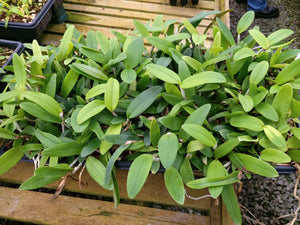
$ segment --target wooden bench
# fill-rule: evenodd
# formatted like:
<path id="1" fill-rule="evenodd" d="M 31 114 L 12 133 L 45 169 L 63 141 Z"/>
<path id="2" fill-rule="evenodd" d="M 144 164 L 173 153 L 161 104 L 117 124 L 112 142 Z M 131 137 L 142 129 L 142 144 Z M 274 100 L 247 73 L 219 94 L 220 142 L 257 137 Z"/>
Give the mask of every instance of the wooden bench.
<path id="1" fill-rule="evenodd" d="M 98 196 L 106 197 L 112 198 L 112 192 L 103 189 L 89 176 L 85 170 L 82 177 L 82 181 L 84 185 L 80 188 L 78 182 L 78 173 L 72 176 L 73 179 L 68 179 L 64 191 L 80 194 L 71 196 L 61 195 L 51 201 L 54 191 L 52 190 L 52 194 L 35 191 L 23 191 L 13 188 L 3 186 L 14 186 L 12 185 L 4 185 L 0 186 L 0 218 L 12 220 L 42 224 L 74 225 L 77 224 L 146 224 L 186 224 L 209 225 L 227 225 L 231 224 L 231 220 L 224 206 L 221 201 L 217 202 L 211 198 L 205 198 L 197 201 L 187 198 L 186 199 L 184 206 L 180 206 L 171 199 L 165 187 L 162 174 L 156 175 L 150 174 L 142 190 L 135 199 L 135 204 L 131 204 L 127 195 L 126 188 L 127 170 L 117 170 L 117 178 L 120 188 L 121 204 L 115 209 L 114 203 L 104 200 L 94 200 Z M 0 177 L 0 182 L 7 184 L 19 184 L 33 175 L 34 167 L 33 163 L 23 162 L 19 162 L 18 164 Z M 153 204 L 166 206 L 174 206 L 204 211 L 208 215 L 198 215 L 186 213 L 179 211 L 172 211 L 158 208 L 146 207 Z M 187 188 L 187 193 L 191 196 L 202 196 L 208 194 L 208 190 L 193 190 Z M 57 189 L 59 182 L 46 186 L 50 189 Z M 89 194 L 89 198 L 83 198 L 81 194 Z"/>
<path id="2" fill-rule="evenodd" d="M 229 1 L 225 0 L 200 0 L 198 5 L 192 6 L 190 0 L 189 1 L 187 6 L 183 7 L 179 5 L 180 0 L 177 1 L 178 6 L 172 6 L 169 4 L 169 0 L 65 0 L 63 4 L 68 14 L 68 18 L 66 22 L 62 24 L 49 24 L 46 31 L 40 39 L 40 43 L 58 45 L 59 41 L 66 29 L 66 24 L 74 24 L 79 31 L 84 34 L 91 30 L 95 31 L 99 30 L 104 33 L 107 37 L 112 37 L 111 30 L 115 30 L 125 34 L 134 29 L 133 19 L 135 19 L 145 24 L 147 22 L 154 19 L 158 15 L 163 15 L 164 20 L 171 19 L 178 19 L 180 23 L 183 19 L 187 19 L 192 17 L 203 11 L 219 10 L 222 11 L 229 9 Z M 209 19 L 204 19 L 198 27 L 198 31 L 203 33 L 206 27 L 212 21 Z M 209 38 L 205 44 L 207 47 L 211 45 L 212 30 L 210 29 L 208 33 Z M 229 14 L 227 13 L 222 19 L 229 28 Z"/>

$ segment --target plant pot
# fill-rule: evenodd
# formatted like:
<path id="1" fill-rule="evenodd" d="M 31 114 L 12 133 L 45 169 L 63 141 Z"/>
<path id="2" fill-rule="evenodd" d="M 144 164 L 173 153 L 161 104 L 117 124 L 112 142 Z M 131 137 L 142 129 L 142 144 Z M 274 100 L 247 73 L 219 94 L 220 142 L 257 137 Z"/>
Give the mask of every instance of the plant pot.
<path id="1" fill-rule="evenodd" d="M 12 62 L 12 57 L 14 53 L 20 54 L 24 51 L 25 47 L 21 42 L 16 41 L 12 41 L 8 40 L 0 39 L 0 47 L 7 47 L 11 49 L 14 49 L 14 51 L 13 53 L 2 67 L 3 70 L 6 66 L 11 64 Z M 4 74 L 0 74 L 0 81 L 3 78 Z"/>
<path id="2" fill-rule="evenodd" d="M 44 6 L 33 21 L 34 22 L 28 23 L 23 23 L 9 22 L 7 28 L 5 28 L 5 22 L 1 21 L 0 24 L 0 38 L 14 40 L 23 41 L 21 42 L 31 41 L 34 39 L 38 39 L 41 35 L 50 21 L 51 21 L 52 15 L 52 10 L 51 8 L 55 1 L 56 0 L 48 0 Z"/>
<path id="3" fill-rule="evenodd" d="M 53 15 L 52 18 L 51 23 L 58 24 L 64 23 L 68 17 L 67 13 L 66 12 L 64 7 L 63 6 L 63 0 L 55 0 L 54 4 L 52 6 Z"/>
<path id="4" fill-rule="evenodd" d="M 170 5 L 175 6 L 177 2 L 177 0 L 170 0 Z"/>
<path id="5" fill-rule="evenodd" d="M 199 1 L 200 0 L 192 0 L 192 4 L 195 5 L 197 5 Z"/>
<path id="6" fill-rule="evenodd" d="M 181 5 L 184 6 L 187 4 L 187 0 L 181 0 Z"/>

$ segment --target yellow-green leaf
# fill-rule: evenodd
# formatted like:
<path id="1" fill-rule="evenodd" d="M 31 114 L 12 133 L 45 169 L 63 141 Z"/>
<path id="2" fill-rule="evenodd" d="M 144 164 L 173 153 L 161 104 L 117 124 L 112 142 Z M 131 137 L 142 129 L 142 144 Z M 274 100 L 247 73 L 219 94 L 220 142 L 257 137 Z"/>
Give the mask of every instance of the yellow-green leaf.
<path id="1" fill-rule="evenodd" d="M 77 123 L 80 124 L 84 123 L 86 121 L 92 117 L 96 115 L 105 109 L 106 106 L 102 100 L 93 100 L 93 101 L 89 103 L 82 108 L 81 109 L 78 114 L 77 119 Z"/>
<path id="2" fill-rule="evenodd" d="M 220 158 L 225 156 L 231 152 L 235 147 L 239 145 L 240 142 L 238 138 L 234 138 L 230 139 L 224 143 L 218 146 L 214 151 L 214 157 L 216 158 Z"/>
<path id="3" fill-rule="evenodd" d="M 215 146 L 216 142 L 216 140 L 212 134 L 210 132 L 200 125 L 196 124 L 186 124 L 182 125 L 183 130 L 185 131 L 191 136 L 205 145 L 211 147 Z"/>
<path id="4" fill-rule="evenodd" d="M 113 111 L 114 111 L 118 104 L 119 100 L 120 86 L 118 80 L 114 79 L 115 78 L 111 78 L 107 81 L 104 97 L 104 102 L 108 110 L 112 112 Z"/>
<path id="5" fill-rule="evenodd" d="M 251 97 L 252 96 L 246 95 L 238 94 L 238 98 L 245 112 L 247 112 L 251 111 L 254 105 L 254 103 Z"/>
<path id="6" fill-rule="evenodd" d="M 181 177 L 179 173 L 174 167 L 171 167 L 165 171 L 164 177 L 164 181 L 168 191 L 173 199 L 179 204 L 183 205 L 184 203 L 185 198 L 185 194 L 183 182 Z"/>
<path id="7" fill-rule="evenodd" d="M 172 133 L 166 133 L 168 134 L 164 134 L 159 140 L 158 145 L 159 157 L 161 162 L 165 169 L 166 168 L 167 169 L 171 167 L 175 161 L 179 145 L 178 139 L 176 135 Z"/>
<path id="8" fill-rule="evenodd" d="M 259 119 L 255 117 L 248 115 L 243 115 L 245 114 L 241 115 L 233 116 L 230 120 L 230 124 L 235 127 L 241 128 L 245 128 L 254 131 L 261 131 L 263 130 L 264 122 Z"/>
<path id="9" fill-rule="evenodd" d="M 266 149 L 261 152 L 261 158 L 265 161 L 269 161 L 275 163 L 289 163 L 291 160 L 291 158 L 285 153 L 279 150 L 275 149 Z"/>
<path id="10" fill-rule="evenodd" d="M 212 71 L 204 71 L 206 72 L 201 72 L 185 79 L 182 83 L 181 88 L 190 88 L 198 86 L 205 84 L 212 83 L 224 83 L 226 82 L 226 78 L 220 73 Z"/>

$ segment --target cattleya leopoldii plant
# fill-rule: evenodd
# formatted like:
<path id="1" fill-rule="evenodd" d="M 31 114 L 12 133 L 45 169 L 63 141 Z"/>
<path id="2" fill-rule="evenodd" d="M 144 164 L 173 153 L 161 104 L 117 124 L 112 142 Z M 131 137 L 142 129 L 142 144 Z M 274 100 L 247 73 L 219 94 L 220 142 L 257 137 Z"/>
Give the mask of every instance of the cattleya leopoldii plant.
<path id="1" fill-rule="evenodd" d="M 129 170 L 127 182 L 128 197 L 134 198 L 142 188 L 149 172 L 156 173 L 163 166 L 166 187 L 174 200 L 180 204 L 184 204 L 185 197 L 184 184 L 195 189 L 208 188 L 212 198 L 222 198 L 234 222 L 241 225 L 241 215 L 233 184 L 239 181 L 243 172 L 248 176 L 252 173 L 274 178 L 279 175 L 274 167 L 277 163 L 288 163 L 299 160 L 300 130 L 297 126 L 300 113 L 300 104 L 298 92 L 300 88 L 300 59 L 294 60 L 300 50 L 287 48 L 289 43 L 282 42 L 294 32 L 287 29 L 276 31 L 267 37 L 259 31 L 258 27 L 251 29 L 245 39 L 240 40 L 240 34 L 247 31 L 254 18 L 254 12 L 247 12 L 237 25 L 238 39 L 237 43 L 228 28 L 219 18 L 221 11 L 203 12 L 180 24 L 175 20 L 164 21 L 162 15 L 146 24 L 134 20 L 136 28 L 131 36 L 112 31 L 114 37 L 108 39 L 103 33 L 90 31 L 85 38 L 72 25 L 68 27 L 59 46 L 40 47 L 35 40 L 31 46 L 33 55 L 13 55 L 13 73 L 4 77 L 5 88 L 0 95 L 0 113 L 1 117 L 0 138 L 9 140 L 6 151 L 0 158 L 0 174 L 4 173 L 19 161 L 24 154 L 36 163 L 35 175 L 23 183 L 19 188 L 25 190 L 41 187 L 57 180 L 84 165 L 91 176 L 104 188 L 114 192 L 115 204 L 119 202 L 118 189 L 114 167 L 119 158 L 132 162 Z M 206 34 L 200 34 L 195 27 L 208 15 L 216 15 L 211 48 L 205 48 L 203 43 L 211 38 Z M 195 179 L 194 170 L 202 171 L 204 177 Z"/>

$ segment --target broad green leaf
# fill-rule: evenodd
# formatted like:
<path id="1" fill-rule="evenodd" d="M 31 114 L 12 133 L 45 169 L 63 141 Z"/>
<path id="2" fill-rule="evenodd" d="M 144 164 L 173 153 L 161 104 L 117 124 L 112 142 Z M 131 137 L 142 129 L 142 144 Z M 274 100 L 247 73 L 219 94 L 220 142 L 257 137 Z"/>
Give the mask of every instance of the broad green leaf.
<path id="1" fill-rule="evenodd" d="M 130 104 L 127 109 L 127 117 L 129 118 L 133 118 L 140 115 L 141 114 L 147 109 L 151 106 L 152 103 L 156 100 L 157 96 L 161 93 L 162 89 L 162 87 L 158 86 L 153 86 L 139 94 Z"/>
<path id="2" fill-rule="evenodd" d="M 218 146 L 214 151 L 214 157 L 216 158 L 220 158 L 225 156 L 231 152 L 234 148 L 238 146 L 240 142 L 238 138 L 234 138 L 230 139 L 224 143 Z"/>
<path id="3" fill-rule="evenodd" d="M 259 119 L 253 116 L 247 115 L 238 115 L 236 116 L 232 116 L 232 118 L 230 120 L 230 124 L 235 127 L 241 128 L 245 128 L 254 131 L 261 131 L 263 130 L 264 122 Z"/>
<path id="4" fill-rule="evenodd" d="M 249 11 L 245 13 L 240 19 L 237 25 L 237 33 L 240 34 L 248 29 L 254 20 L 255 16 L 255 15 L 254 11 Z"/>
<path id="5" fill-rule="evenodd" d="M 291 101 L 293 97 L 293 89 L 291 85 L 290 84 L 286 84 L 282 86 L 281 86 L 272 103 L 272 105 L 275 109 L 280 117 L 282 116 L 286 116 L 290 109 Z"/>
<path id="6" fill-rule="evenodd" d="M 60 179 L 63 176 L 41 176 L 35 175 L 28 179 L 20 185 L 19 189 L 22 190 L 30 190 L 40 188 L 52 183 Z"/>
<path id="7" fill-rule="evenodd" d="M 158 118 L 158 121 L 164 126 L 170 129 L 171 130 L 178 131 L 180 129 L 183 122 L 179 117 L 169 116 L 170 115 L 166 116 L 165 116 Z"/>
<path id="8" fill-rule="evenodd" d="M 116 161 L 122 153 L 126 150 L 127 150 L 130 145 L 122 145 L 117 149 L 115 151 L 109 160 L 109 162 L 107 164 L 105 174 L 105 184 L 109 184 L 110 180 L 111 180 L 113 167 Z"/>
<path id="9" fill-rule="evenodd" d="M 180 172 L 182 179 L 184 183 L 188 183 L 190 181 L 194 180 L 194 176 L 192 168 L 190 161 L 191 160 L 187 157 L 185 157 L 180 167 Z"/>
<path id="10" fill-rule="evenodd" d="M 277 113 L 273 106 L 270 104 L 265 102 L 261 102 L 263 103 L 259 103 L 256 107 L 255 105 L 255 110 L 261 114 L 261 115 L 270 120 L 275 121 L 275 122 L 279 120 L 278 114 Z"/>
<path id="11" fill-rule="evenodd" d="M 96 62 L 103 64 L 105 64 L 106 60 L 105 55 L 101 52 L 98 50 L 92 49 L 85 46 L 82 46 L 79 50 L 82 54 L 86 56 L 90 59 L 94 60 Z"/>
<path id="12" fill-rule="evenodd" d="M 153 160 L 153 156 L 149 154 L 143 154 L 136 158 L 131 165 L 128 173 L 127 180 L 127 192 L 130 199 L 131 199 L 135 198 L 142 188 L 147 178 L 151 168 Z"/>
<path id="13" fill-rule="evenodd" d="M 252 57 L 256 55 L 256 53 L 251 49 L 247 47 L 243 47 L 245 48 L 242 48 L 235 53 L 233 57 L 233 60 L 236 61 L 250 57 Z"/>
<path id="14" fill-rule="evenodd" d="M 192 24 L 187 20 L 184 20 L 182 21 L 185 27 L 188 31 L 189 33 L 194 34 L 198 34 L 198 32 Z"/>
<path id="15" fill-rule="evenodd" d="M 70 156 L 79 155 L 83 147 L 83 145 L 75 142 L 62 142 L 64 143 L 60 143 L 47 148 L 46 149 L 42 151 L 42 155 L 53 157 L 63 157 Z"/>
<path id="16" fill-rule="evenodd" d="M 58 176 L 62 177 L 62 176 L 66 175 L 66 173 L 73 170 L 73 168 L 70 168 L 68 164 L 58 164 L 57 166 L 53 167 L 47 166 L 38 168 L 34 171 L 35 175 L 43 177 L 49 177 L 53 176 L 58 177 Z"/>
<path id="17" fill-rule="evenodd" d="M 201 143 L 201 142 L 197 140 L 194 140 L 190 141 L 187 147 L 187 153 L 193 153 L 191 152 L 199 151 L 205 148 L 206 146 Z"/>
<path id="18" fill-rule="evenodd" d="M 150 125 L 150 138 L 152 146 L 154 146 L 154 147 L 158 145 L 158 142 L 161 136 L 160 129 L 158 124 L 156 120 L 154 119 L 152 119 Z"/>
<path id="19" fill-rule="evenodd" d="M 253 30 L 249 30 L 250 35 L 254 38 L 257 43 L 264 49 L 268 49 L 270 45 L 269 41 L 268 40 L 263 33 L 262 34 L 259 30 L 251 29 Z"/>
<path id="20" fill-rule="evenodd" d="M 86 121 L 92 117 L 96 115 L 105 109 L 105 105 L 103 101 L 101 100 L 93 100 L 93 101 L 89 103 L 82 108 L 80 110 L 77 117 L 77 123 L 80 124 L 84 123 Z"/>
<path id="21" fill-rule="evenodd" d="M 165 169 L 167 169 L 171 167 L 175 161 L 179 145 L 178 139 L 176 135 L 172 133 L 167 133 L 160 137 L 158 144 L 159 157 L 161 162 Z"/>
<path id="22" fill-rule="evenodd" d="M 149 36 L 145 37 L 146 41 L 150 43 L 152 45 L 166 53 L 170 52 L 169 51 L 169 48 L 175 48 L 174 44 L 171 42 L 161 38 L 152 36 Z"/>
<path id="23" fill-rule="evenodd" d="M 268 71 L 269 67 L 269 63 L 266 61 L 262 61 L 255 65 L 255 66 L 252 71 L 250 75 L 250 82 L 256 84 L 254 85 L 258 85 L 264 78 Z"/>
<path id="24" fill-rule="evenodd" d="M 86 94 L 86 99 L 90 99 L 94 97 L 102 94 L 105 93 L 106 88 L 106 84 L 99 84 L 95 86 L 90 89 Z"/>
<path id="25" fill-rule="evenodd" d="M 62 39 L 60 44 L 59 47 L 59 51 L 57 56 L 59 60 L 62 60 L 67 56 L 68 52 L 69 46 L 71 42 L 74 30 L 74 25 L 70 25 L 65 32 Z"/>
<path id="26" fill-rule="evenodd" d="M 296 138 L 300 140 L 300 128 L 292 128 L 291 131 Z"/>
<path id="27" fill-rule="evenodd" d="M 261 92 L 257 94 L 253 97 L 254 106 L 255 106 L 262 102 L 268 93 L 268 91 L 264 91 L 262 92 Z"/>
<path id="28" fill-rule="evenodd" d="M 22 102 L 20 105 L 21 108 L 25 111 L 31 115 L 36 117 L 42 120 L 47 122 L 61 124 L 62 122 L 61 118 L 54 116 L 47 111 L 43 109 L 43 108 L 36 104 L 32 102 Z"/>
<path id="29" fill-rule="evenodd" d="M 224 83 L 226 82 L 226 78 L 220 73 L 212 71 L 204 71 L 206 72 L 201 72 L 185 79 L 182 83 L 181 88 L 190 88 L 198 86 L 205 84 L 212 83 Z"/>
<path id="30" fill-rule="evenodd" d="M 120 85 L 118 81 L 119 80 L 113 79 L 115 78 L 111 78 L 107 81 L 104 97 L 104 102 L 107 109 L 112 112 L 113 111 L 115 110 L 117 106 L 119 101 L 120 89 Z"/>
<path id="31" fill-rule="evenodd" d="M 211 147 L 215 146 L 216 142 L 216 140 L 212 134 L 210 132 L 200 125 L 196 124 L 186 124 L 182 125 L 183 130 L 185 131 L 191 136 L 205 145 Z"/>
<path id="32" fill-rule="evenodd" d="M 96 78 L 98 80 L 108 80 L 108 77 L 101 71 L 94 67 L 87 65 L 78 63 L 74 63 L 70 65 L 70 68 L 76 72 L 85 76 L 92 79 Z"/>
<path id="33" fill-rule="evenodd" d="M 23 157 L 24 153 L 21 149 L 20 146 L 16 146 L 18 147 L 14 147 L 5 152 L 4 154 L 0 156 L 0 175 L 4 174 L 6 172 L 11 168 Z"/>
<path id="34" fill-rule="evenodd" d="M 231 218 L 236 225 L 241 225 L 242 223 L 242 218 L 240 209 L 238 201 L 236 195 L 233 185 L 227 185 L 223 187 L 222 195 L 222 199 Z"/>
<path id="35" fill-rule="evenodd" d="M 211 106 L 210 104 L 206 104 L 204 105 L 203 105 L 193 112 L 186 120 L 184 124 L 195 124 L 202 125 L 205 120 L 206 119 L 209 112 L 211 108 Z"/>
<path id="36" fill-rule="evenodd" d="M 78 79 L 79 75 L 79 74 L 71 69 L 70 69 L 63 81 L 62 85 L 61 86 L 61 94 L 63 98 L 67 98 L 67 97 L 75 85 Z"/>
<path id="37" fill-rule="evenodd" d="M 86 167 L 89 174 L 100 186 L 107 190 L 113 190 L 113 182 L 111 178 L 108 184 L 105 184 L 105 173 L 106 169 L 104 165 L 97 159 L 91 156 L 89 156 L 86 161 Z"/>
<path id="38" fill-rule="evenodd" d="M 124 69 L 121 73 L 121 79 L 125 82 L 129 84 L 135 81 L 136 80 L 137 74 L 135 70 L 131 69 Z"/>
<path id="39" fill-rule="evenodd" d="M 179 204 L 183 205 L 184 203 L 185 198 L 185 194 L 183 182 L 181 177 L 179 173 L 174 167 L 171 167 L 165 171 L 164 177 L 164 181 L 167 189 L 172 198 Z"/>
<path id="40" fill-rule="evenodd" d="M 33 55 L 38 58 L 43 56 L 42 55 L 41 49 L 37 41 L 37 40 L 34 39 L 32 42 L 32 47 Z M 36 62 L 40 65 L 42 64 L 43 60 L 41 59 L 37 59 Z"/>
<path id="41" fill-rule="evenodd" d="M 71 116 L 71 125 L 74 131 L 78 133 L 80 133 L 84 131 L 89 125 L 90 124 L 90 120 L 86 120 L 86 121 L 80 124 L 77 122 L 79 111 L 80 113 L 81 108 L 78 108 L 74 110 Z"/>
<path id="42" fill-rule="evenodd" d="M 268 139 L 275 145 L 279 148 L 281 149 L 285 149 L 287 148 L 285 139 L 284 138 L 282 134 L 275 128 L 269 125 L 265 125 L 264 128 L 264 132 Z"/>
<path id="43" fill-rule="evenodd" d="M 181 41 L 185 39 L 189 39 L 190 37 L 191 36 L 187 33 L 176 33 L 178 34 L 173 34 L 166 37 L 165 39 L 168 41 L 174 42 L 177 41 Z M 171 48 L 168 50 L 172 51 L 170 50 L 174 50 L 176 51 L 175 49 Z"/>
<path id="44" fill-rule="evenodd" d="M 7 139 L 15 139 L 18 135 L 13 132 L 0 127 L 0 138 Z"/>
<path id="45" fill-rule="evenodd" d="M 25 64 L 23 56 L 19 56 L 18 54 L 13 54 L 13 63 L 14 73 L 17 85 L 17 87 L 21 90 L 25 90 L 26 80 L 27 76 L 26 78 Z"/>
<path id="46" fill-rule="evenodd" d="M 169 69 L 165 67 L 155 64 L 148 64 L 146 67 L 146 68 L 150 73 L 151 74 L 159 79 L 164 81 L 168 83 L 175 84 L 180 84 L 181 81 L 179 76 L 176 73 Z"/>
<path id="47" fill-rule="evenodd" d="M 238 98 L 245 112 L 247 112 L 251 111 L 254 105 L 254 103 L 251 97 L 252 96 L 246 95 L 238 94 Z"/>
<path id="48" fill-rule="evenodd" d="M 300 117 L 300 101 L 298 101 L 293 98 L 291 102 L 291 117 L 293 118 Z"/>
<path id="49" fill-rule="evenodd" d="M 269 35 L 267 38 L 270 44 L 270 46 L 271 46 L 279 42 L 288 37 L 294 33 L 291 29 L 281 29 L 279 30 L 278 30 Z"/>
<path id="50" fill-rule="evenodd" d="M 273 149 L 266 149 L 261 152 L 261 158 L 265 161 L 269 161 L 275 163 L 289 163 L 291 160 L 291 158 L 285 153 L 279 150 Z"/>
<path id="51" fill-rule="evenodd" d="M 300 150 L 289 150 L 287 154 L 289 155 L 292 160 L 296 162 L 300 162 Z"/>
<path id="52" fill-rule="evenodd" d="M 182 59 L 197 72 L 201 70 L 202 68 L 202 63 L 201 63 L 197 60 L 191 57 L 187 56 L 183 56 Z"/>
<path id="53" fill-rule="evenodd" d="M 52 146 L 53 146 L 62 142 L 61 140 L 52 134 L 46 132 L 40 131 L 42 130 L 36 129 L 34 135 L 35 133 L 36 138 L 40 141 L 45 148 Z"/>
<path id="54" fill-rule="evenodd" d="M 232 34 L 229 29 L 226 25 L 221 19 L 217 17 L 217 19 L 216 17 L 217 23 L 222 33 L 231 46 L 235 45 L 235 42 Z"/>
<path id="55" fill-rule="evenodd" d="M 275 80 L 276 83 L 280 85 L 281 84 L 283 84 L 291 80 L 295 77 L 299 75 L 300 75 L 300 59 L 298 59 L 294 61 L 282 70 L 280 71 Z"/>
<path id="56" fill-rule="evenodd" d="M 187 186 L 194 189 L 201 189 L 211 187 L 216 187 L 223 186 L 235 183 L 239 181 L 238 176 L 239 171 L 235 171 L 230 174 L 230 175 L 215 177 L 209 177 L 197 179 L 192 181 L 188 182 Z"/>
<path id="57" fill-rule="evenodd" d="M 266 177 L 277 177 L 278 175 L 278 173 L 274 167 L 273 167 L 268 163 L 252 156 L 246 154 L 240 153 L 236 153 L 236 154 L 241 161 L 242 163 L 248 171 Z"/>
<path id="58" fill-rule="evenodd" d="M 133 22 L 136 28 L 142 35 L 144 37 L 150 36 L 150 35 L 147 29 L 141 22 L 137 20 L 133 20 Z"/>
<path id="59" fill-rule="evenodd" d="M 19 95 L 23 93 L 23 91 L 15 89 L 16 90 L 1 93 L 0 96 L 0 102 L 3 102 L 11 99 L 14 98 L 18 97 Z"/>
<path id="60" fill-rule="evenodd" d="M 96 33 L 96 37 L 99 45 L 100 45 L 100 50 L 102 50 L 104 54 L 107 54 L 108 50 L 109 52 L 110 47 L 111 47 L 108 39 L 101 31 L 97 31 Z"/>
<path id="61" fill-rule="evenodd" d="M 120 134 L 122 126 L 122 124 L 112 124 L 114 125 L 110 125 L 108 129 L 106 130 L 105 135 L 115 135 Z M 107 141 L 103 141 L 102 143 L 101 141 L 100 148 L 100 152 L 103 156 L 113 145 L 113 143 Z"/>
<path id="62" fill-rule="evenodd" d="M 193 42 L 197 45 L 204 44 L 202 43 L 206 40 L 207 36 L 206 34 L 198 34 L 194 33 L 193 35 L 192 33 L 192 38 Z"/>
<path id="63" fill-rule="evenodd" d="M 86 38 L 86 43 L 89 48 L 94 49 L 98 49 L 98 44 L 96 38 L 96 33 L 94 31 L 90 30 L 91 31 L 88 31 Z"/>
<path id="64" fill-rule="evenodd" d="M 213 160 L 209 165 L 207 171 L 207 178 L 223 177 L 227 175 L 226 172 L 226 171 L 222 164 L 219 160 Z M 210 194 L 214 199 L 218 198 L 220 194 L 221 194 L 223 190 L 223 186 L 220 186 L 216 187 L 209 187 L 208 189 Z"/>
<path id="65" fill-rule="evenodd" d="M 60 118 L 63 111 L 61 107 L 57 101 L 53 98 L 48 95 L 44 94 L 45 93 L 31 91 L 27 91 L 22 93 L 22 96 L 26 98 L 35 103 L 41 107 L 49 113 L 55 116 L 56 117 Z"/>
<path id="66" fill-rule="evenodd" d="M 127 38 L 124 45 L 124 51 L 127 55 L 127 57 L 124 61 L 124 65 L 126 69 L 132 69 L 134 68 L 140 63 L 144 49 L 144 43 L 142 38 L 137 38 L 133 39 Z M 126 42 L 130 42 L 129 44 Z"/>

